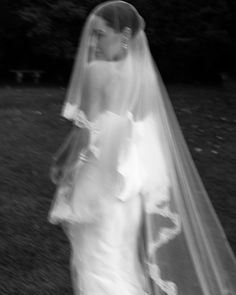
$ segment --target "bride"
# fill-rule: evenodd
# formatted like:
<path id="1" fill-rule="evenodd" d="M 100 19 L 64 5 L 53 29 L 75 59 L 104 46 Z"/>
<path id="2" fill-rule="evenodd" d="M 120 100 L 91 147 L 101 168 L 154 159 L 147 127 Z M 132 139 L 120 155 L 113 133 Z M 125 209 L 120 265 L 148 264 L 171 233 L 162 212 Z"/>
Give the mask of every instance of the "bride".
<path id="1" fill-rule="evenodd" d="M 49 212 L 48 221 L 53 224 L 61 224 L 71 244 L 71 272 L 74 294 L 95 295 L 142 295 L 146 294 L 189 295 L 234 295 L 236 290 L 235 278 L 236 272 L 235 259 L 190 155 L 166 91 L 157 68 L 152 59 L 146 37 L 144 20 L 133 6 L 123 1 L 110 1 L 100 5 L 93 10 L 85 23 L 62 115 L 74 123 L 73 129 L 55 157 L 51 172 L 52 181 L 58 186 Z"/>

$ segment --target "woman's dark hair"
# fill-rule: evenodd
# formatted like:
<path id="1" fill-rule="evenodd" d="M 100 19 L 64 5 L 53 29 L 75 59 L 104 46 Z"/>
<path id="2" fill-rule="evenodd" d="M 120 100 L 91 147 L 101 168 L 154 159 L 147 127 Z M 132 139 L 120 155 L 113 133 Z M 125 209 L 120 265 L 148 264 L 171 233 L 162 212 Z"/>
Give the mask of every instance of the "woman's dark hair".
<path id="1" fill-rule="evenodd" d="M 123 31 L 125 27 L 129 27 L 131 29 L 132 33 L 131 33 L 133 38 L 137 33 L 143 26 L 143 20 L 142 18 L 134 8 L 129 4 L 125 2 L 119 1 L 114 1 L 114 4 L 113 2 L 109 2 L 109 4 L 103 6 L 96 11 L 95 10 L 95 15 L 103 18 L 106 22 L 108 26 L 112 28 L 117 32 L 121 32 Z"/>

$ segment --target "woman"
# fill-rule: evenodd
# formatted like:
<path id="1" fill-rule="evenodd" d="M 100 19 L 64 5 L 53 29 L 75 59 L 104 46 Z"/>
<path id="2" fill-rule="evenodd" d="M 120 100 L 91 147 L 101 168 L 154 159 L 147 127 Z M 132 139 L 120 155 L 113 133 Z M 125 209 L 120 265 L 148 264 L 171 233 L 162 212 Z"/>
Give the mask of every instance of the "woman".
<path id="1" fill-rule="evenodd" d="M 84 28 L 62 116 L 73 121 L 75 126 L 62 148 L 60 149 L 52 171 L 52 179 L 57 185 L 57 191 L 49 215 L 49 221 L 54 224 L 61 223 L 70 241 L 72 250 L 71 261 L 71 270 L 75 294 L 95 295 L 133 295 L 152 294 L 211 295 L 234 294 L 236 287 L 234 280 L 236 270 L 234 257 L 194 165 L 159 74 L 151 57 L 144 30 L 144 21 L 133 6 L 123 1 L 110 1 L 98 6 L 89 15 Z"/>

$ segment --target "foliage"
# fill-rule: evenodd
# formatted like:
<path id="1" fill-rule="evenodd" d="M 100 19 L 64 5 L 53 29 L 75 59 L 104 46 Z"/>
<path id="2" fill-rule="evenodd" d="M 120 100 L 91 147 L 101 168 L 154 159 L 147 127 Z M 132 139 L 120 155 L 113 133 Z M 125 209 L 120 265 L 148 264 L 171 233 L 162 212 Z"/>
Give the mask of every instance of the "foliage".
<path id="1" fill-rule="evenodd" d="M 212 78 L 217 79 L 222 71 L 234 72 L 236 63 L 233 52 L 236 47 L 236 25 L 235 21 L 236 7 L 233 0 L 167 0 L 163 1 L 147 0 L 130 0 L 129 2 L 135 6 L 146 21 L 146 29 L 152 52 L 163 75 L 169 79 L 185 79 L 195 80 Z M 102 0 L 38 0 L 34 1 L 24 0 L 3 0 L 1 4 L 1 12 L 4 17 L 0 20 L 0 35 L 2 42 L 0 48 L 0 63 L 5 64 L 5 68 L 14 67 L 25 67 L 40 66 L 53 69 L 54 64 L 64 64 L 67 69 L 72 65 L 74 56 L 76 51 L 82 26 L 88 14 Z M 65 71 L 63 66 L 60 71 Z M 54 71 L 57 72 L 57 66 Z"/>

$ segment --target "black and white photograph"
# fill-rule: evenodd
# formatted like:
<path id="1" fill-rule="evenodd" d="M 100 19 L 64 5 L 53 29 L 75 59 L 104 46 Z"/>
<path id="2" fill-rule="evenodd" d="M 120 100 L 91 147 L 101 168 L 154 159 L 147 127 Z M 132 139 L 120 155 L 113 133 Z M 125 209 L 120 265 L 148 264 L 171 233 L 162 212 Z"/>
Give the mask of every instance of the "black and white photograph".
<path id="1" fill-rule="evenodd" d="M 133 0 L 128 1 L 74 0 L 1 0 L 0 11 L 0 295 L 236 295 L 236 289 L 236 39 L 236 0 Z"/>

